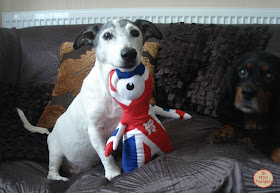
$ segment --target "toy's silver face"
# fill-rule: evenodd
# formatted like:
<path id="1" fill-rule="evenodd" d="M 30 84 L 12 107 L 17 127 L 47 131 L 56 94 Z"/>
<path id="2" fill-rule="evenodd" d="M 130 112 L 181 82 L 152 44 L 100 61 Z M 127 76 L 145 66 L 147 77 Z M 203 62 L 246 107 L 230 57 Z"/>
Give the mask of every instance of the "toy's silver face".
<path id="1" fill-rule="evenodd" d="M 149 77 L 149 72 L 146 67 L 142 64 L 139 64 L 134 70 L 126 72 L 123 72 L 119 70 L 118 69 L 112 72 L 111 71 L 110 86 L 110 92 L 111 94 L 118 102 L 127 106 L 129 106 L 131 102 L 140 99 L 140 97 L 144 95 L 147 88 L 146 87 L 146 81 Z"/>
<path id="2" fill-rule="evenodd" d="M 120 79 L 117 81 L 116 88 L 119 95 L 123 98 L 127 100 L 135 100 L 139 98 L 143 93 L 145 89 L 145 81 L 142 76 L 138 75 L 135 75 L 130 78 L 126 79 Z"/>

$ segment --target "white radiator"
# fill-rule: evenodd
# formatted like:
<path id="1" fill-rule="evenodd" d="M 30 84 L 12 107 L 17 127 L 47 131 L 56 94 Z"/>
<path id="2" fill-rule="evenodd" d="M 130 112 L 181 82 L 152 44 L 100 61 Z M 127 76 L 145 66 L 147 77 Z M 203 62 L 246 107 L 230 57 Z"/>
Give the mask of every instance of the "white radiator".
<path id="1" fill-rule="evenodd" d="M 209 24 L 211 23 L 216 24 L 280 24 L 280 9 L 260 9 L 226 8 L 129 8 L 125 9 L 101 9 L 79 10 L 67 10 L 45 11 L 21 12 L 7 12 L 2 14 L 2 19 L 3 27 L 10 28 L 14 27 L 17 28 L 22 28 L 34 26 L 55 25 L 91 24 L 94 23 L 105 23 L 110 20 L 123 18 L 131 20 L 140 19 L 145 19 L 155 23 L 174 23 L 179 22 Z"/>

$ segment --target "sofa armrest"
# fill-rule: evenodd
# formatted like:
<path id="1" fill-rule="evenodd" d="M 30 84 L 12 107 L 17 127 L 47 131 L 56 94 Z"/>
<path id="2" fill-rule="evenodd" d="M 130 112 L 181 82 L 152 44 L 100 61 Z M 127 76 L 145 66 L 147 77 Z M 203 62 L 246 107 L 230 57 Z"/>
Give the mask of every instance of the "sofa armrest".
<path id="1" fill-rule="evenodd" d="M 0 28 L 0 43 L 1 41 L 0 48 L 0 82 L 15 84 L 18 78 L 19 70 L 20 70 L 20 66 L 21 50 L 18 36 L 17 31 L 14 27 L 13 29 Z"/>

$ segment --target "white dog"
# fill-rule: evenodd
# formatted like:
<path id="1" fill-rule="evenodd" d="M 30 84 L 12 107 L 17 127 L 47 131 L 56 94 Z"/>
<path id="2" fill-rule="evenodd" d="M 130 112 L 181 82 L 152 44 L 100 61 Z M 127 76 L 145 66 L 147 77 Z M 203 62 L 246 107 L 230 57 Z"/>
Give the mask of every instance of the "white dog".
<path id="1" fill-rule="evenodd" d="M 68 179 L 59 175 L 59 170 L 63 160 L 65 158 L 73 165 L 81 169 L 89 168 L 97 164 L 101 161 L 105 170 L 105 177 L 109 180 L 120 174 L 120 169 L 116 166 L 113 156 L 105 157 L 105 148 L 107 139 L 111 136 L 118 124 L 123 114 L 122 109 L 112 97 L 109 92 L 109 74 L 111 70 L 118 68 L 124 70 L 130 70 L 137 66 L 140 62 L 142 51 L 142 47 L 146 39 L 153 37 L 160 39 L 162 38 L 161 32 L 150 22 L 143 20 L 137 20 L 133 22 L 126 20 L 114 20 L 101 26 L 95 25 L 88 27 L 81 32 L 75 41 L 73 48 L 78 49 L 83 45 L 91 45 L 95 47 L 96 59 L 95 65 L 89 74 L 85 79 L 82 86 L 81 91 L 73 101 L 64 114 L 60 116 L 48 137 L 49 161 L 49 166 L 48 179 L 68 181 Z M 29 123 L 21 109 L 17 109 L 20 117 L 24 124 L 25 128 L 32 132 L 49 133 L 47 129 L 33 126 Z"/>

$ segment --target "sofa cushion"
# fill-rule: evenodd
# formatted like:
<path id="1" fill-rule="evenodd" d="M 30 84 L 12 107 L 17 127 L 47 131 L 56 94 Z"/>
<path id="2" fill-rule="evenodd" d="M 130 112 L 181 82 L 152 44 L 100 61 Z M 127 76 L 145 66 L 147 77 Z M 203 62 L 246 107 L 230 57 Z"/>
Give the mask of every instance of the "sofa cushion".
<path id="1" fill-rule="evenodd" d="M 52 98 L 49 102 L 47 106 L 39 120 L 37 126 L 48 128 L 53 128 L 55 124 L 57 119 L 61 114 L 65 112 L 68 107 L 80 91 L 84 78 L 87 76 L 94 65 L 95 61 L 95 56 L 94 49 L 89 46 L 85 46 L 78 50 L 73 50 L 73 42 L 66 42 L 61 45 L 60 51 L 60 66 L 56 84 L 55 85 L 52 95 Z M 143 47 L 143 51 L 141 59 L 142 63 L 146 66 L 153 77 L 155 68 L 154 65 L 156 61 L 156 56 L 159 49 L 159 44 L 152 42 L 146 42 Z M 151 101 L 151 103 L 155 104 L 155 87 Z M 153 82 L 154 84 L 154 77 Z"/>
<path id="2" fill-rule="evenodd" d="M 59 66 L 59 48 L 63 42 L 70 41 L 74 41 L 78 35 L 82 30 L 89 25 L 59 25 L 57 26 L 40 26 L 17 29 L 18 33 L 22 52 L 21 57 L 21 67 L 19 76 L 19 80 L 21 84 L 30 84 L 34 85 L 49 84 L 55 84 L 57 77 L 58 70 Z"/>
<path id="3" fill-rule="evenodd" d="M 280 30 L 279 25 L 270 25 L 269 28 L 270 33 L 272 33 L 272 34 L 271 38 L 270 38 L 266 48 L 265 51 L 272 54 L 276 55 L 276 56 L 280 57 L 280 50 L 279 46 L 280 38 Z"/>
<path id="4" fill-rule="evenodd" d="M 0 178 L 0 192 L 19 193 L 45 193 L 49 192 L 58 193 L 62 193 L 69 185 L 69 183 L 65 183 L 57 181 L 51 181 L 46 178 L 48 172 L 47 165 L 48 164 L 44 164 L 30 161 L 15 161 L 11 162 L 6 162 L 0 163 L 0 171 L 1 169 Z"/>
<path id="5" fill-rule="evenodd" d="M 223 87 L 223 80 L 228 66 L 232 65 L 236 59 L 247 52 L 260 49 L 264 51 L 270 36 L 267 26 L 259 26 L 255 25 L 247 26 L 215 25 L 181 24 L 171 24 L 169 29 L 164 34 L 164 38 L 160 43 L 162 48 L 158 55 L 156 70 L 157 102 L 160 106 L 171 108 L 179 108 L 185 110 L 192 108 L 201 113 L 216 117 L 216 113 L 218 102 L 220 98 Z"/>

